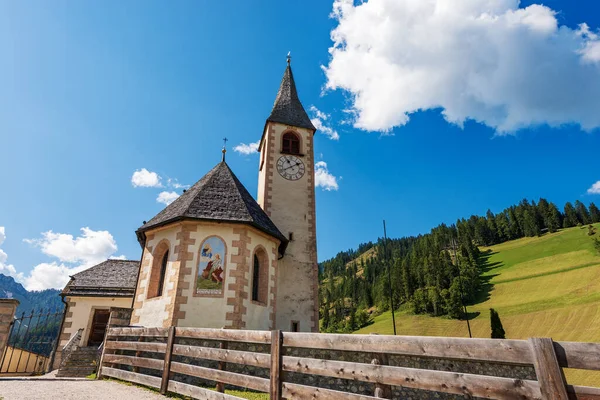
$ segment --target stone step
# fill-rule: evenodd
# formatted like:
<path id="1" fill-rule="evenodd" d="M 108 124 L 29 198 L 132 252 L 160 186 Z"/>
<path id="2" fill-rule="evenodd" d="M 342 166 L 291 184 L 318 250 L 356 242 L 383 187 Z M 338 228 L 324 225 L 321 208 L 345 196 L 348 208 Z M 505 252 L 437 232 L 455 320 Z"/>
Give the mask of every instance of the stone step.
<path id="1" fill-rule="evenodd" d="M 72 355 L 68 358 L 73 359 L 94 359 L 99 357 L 95 354 L 91 355 Z"/>
<path id="2" fill-rule="evenodd" d="M 87 368 L 91 367 L 95 368 L 96 366 L 96 364 L 92 363 L 71 363 L 67 362 L 66 364 L 65 362 L 64 368 L 69 368 L 67 367 L 76 368 Z"/>
<path id="3" fill-rule="evenodd" d="M 58 372 L 56 376 L 59 377 L 79 377 L 84 378 L 94 373 L 96 371 L 91 371 L 87 372 Z"/>

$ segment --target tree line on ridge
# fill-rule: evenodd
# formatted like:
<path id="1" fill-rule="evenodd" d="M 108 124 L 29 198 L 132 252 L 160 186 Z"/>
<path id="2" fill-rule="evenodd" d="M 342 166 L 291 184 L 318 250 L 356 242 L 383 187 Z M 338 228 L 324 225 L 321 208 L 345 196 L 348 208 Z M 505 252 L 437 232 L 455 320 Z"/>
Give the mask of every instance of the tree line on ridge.
<path id="1" fill-rule="evenodd" d="M 320 264 L 319 284 L 321 331 L 326 332 L 350 332 L 368 324 L 371 312 L 382 312 L 390 309 L 390 292 L 395 309 L 407 308 L 414 313 L 464 319 L 463 304 L 472 304 L 483 294 L 480 276 L 486 264 L 486 256 L 480 252 L 480 246 L 489 246 L 524 237 L 533 237 L 555 232 L 559 229 L 600 222 L 600 209 L 592 202 L 588 207 L 580 201 L 566 203 L 562 211 L 553 203 L 542 198 L 537 202 L 525 199 L 495 215 L 489 209 L 485 216 L 473 215 L 467 219 L 462 218 L 452 225 L 440 224 L 427 234 L 397 239 L 388 239 L 384 246 L 383 239 L 362 244 L 355 250 L 342 251 L 332 258 Z M 391 289 L 387 273 L 386 262 L 390 265 Z"/>

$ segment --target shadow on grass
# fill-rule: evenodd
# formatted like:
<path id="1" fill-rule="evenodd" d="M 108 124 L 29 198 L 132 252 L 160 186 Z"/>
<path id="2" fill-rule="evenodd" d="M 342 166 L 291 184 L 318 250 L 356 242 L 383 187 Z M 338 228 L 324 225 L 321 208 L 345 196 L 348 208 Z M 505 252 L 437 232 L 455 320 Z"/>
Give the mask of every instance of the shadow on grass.
<path id="1" fill-rule="evenodd" d="M 491 282 L 491 280 L 500 274 L 491 274 L 483 275 L 491 271 L 504 265 L 502 262 L 490 262 L 490 257 L 498 253 L 488 249 L 480 255 L 479 262 L 479 268 L 481 272 L 480 278 L 481 286 L 480 290 L 474 297 L 473 301 L 468 305 L 473 305 L 482 303 L 490 299 L 491 293 L 494 286 Z"/>
<path id="2" fill-rule="evenodd" d="M 466 319 L 470 321 L 471 320 L 476 319 L 474 318 L 478 317 L 481 313 L 478 311 L 474 312 L 468 312 L 467 315 Z M 461 320 L 465 320 L 465 318 L 461 318 Z"/>

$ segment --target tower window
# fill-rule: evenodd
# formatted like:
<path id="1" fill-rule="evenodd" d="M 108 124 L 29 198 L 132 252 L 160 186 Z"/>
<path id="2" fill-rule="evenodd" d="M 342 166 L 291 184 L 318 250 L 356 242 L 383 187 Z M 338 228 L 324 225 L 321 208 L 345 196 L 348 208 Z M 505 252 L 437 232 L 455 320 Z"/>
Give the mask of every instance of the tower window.
<path id="1" fill-rule="evenodd" d="M 294 132 L 288 132 L 283 135 L 282 142 L 282 151 L 283 153 L 300 155 L 300 139 Z"/>
<path id="2" fill-rule="evenodd" d="M 299 332 L 299 322 L 297 321 L 291 321 L 291 332 Z"/>
<path id="3" fill-rule="evenodd" d="M 288 239 L 289 237 L 289 241 L 293 241 L 293 232 L 289 232 Z"/>

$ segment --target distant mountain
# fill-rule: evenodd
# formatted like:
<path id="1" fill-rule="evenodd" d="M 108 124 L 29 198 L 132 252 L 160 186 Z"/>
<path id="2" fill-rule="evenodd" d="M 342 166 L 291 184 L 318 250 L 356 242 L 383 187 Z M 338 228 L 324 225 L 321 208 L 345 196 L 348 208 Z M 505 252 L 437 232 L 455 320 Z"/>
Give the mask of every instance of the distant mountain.
<path id="1" fill-rule="evenodd" d="M 24 311 L 27 316 L 34 309 L 36 313 L 40 310 L 58 312 L 62 311 L 64 307 L 59 295 L 60 291 L 55 289 L 49 289 L 41 291 L 27 291 L 21 284 L 16 282 L 12 277 L 0 274 L 0 298 L 13 298 L 19 300 L 20 303 L 17 309 L 17 315 L 21 315 Z"/>

